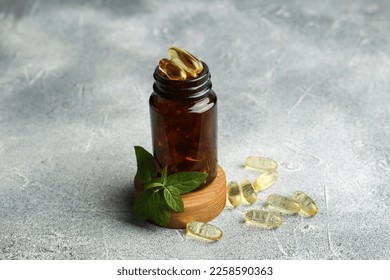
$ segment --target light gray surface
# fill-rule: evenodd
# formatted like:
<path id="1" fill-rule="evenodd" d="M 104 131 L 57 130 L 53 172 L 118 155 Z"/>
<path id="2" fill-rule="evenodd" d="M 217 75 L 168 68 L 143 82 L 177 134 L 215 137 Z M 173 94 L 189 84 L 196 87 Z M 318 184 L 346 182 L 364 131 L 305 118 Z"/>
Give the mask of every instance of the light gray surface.
<path id="1" fill-rule="evenodd" d="M 8 1 L 0 2 L 0 259 L 327 259 L 390 259 L 390 194 L 389 92 L 390 62 L 390 2 L 383 1 L 131 1 L 96 1 L 92 3 L 75 1 Z M 214 88 L 219 98 L 219 159 L 230 180 L 254 179 L 257 174 L 241 169 L 240 164 L 247 155 L 268 155 L 280 163 L 280 178 L 274 186 L 260 195 L 259 207 L 269 193 L 291 194 L 296 189 L 304 190 L 317 201 L 320 211 L 314 218 L 286 217 L 282 228 L 272 231 L 263 231 L 242 225 L 242 212 L 251 207 L 242 206 L 234 210 L 225 210 L 212 222 L 224 230 L 224 237 L 218 243 L 206 244 L 182 238 L 182 230 L 166 229 L 134 221 L 131 214 L 132 181 L 135 171 L 134 145 L 141 145 L 151 151 L 148 99 L 153 83 L 152 72 L 171 44 L 186 48 L 209 64 Z"/>

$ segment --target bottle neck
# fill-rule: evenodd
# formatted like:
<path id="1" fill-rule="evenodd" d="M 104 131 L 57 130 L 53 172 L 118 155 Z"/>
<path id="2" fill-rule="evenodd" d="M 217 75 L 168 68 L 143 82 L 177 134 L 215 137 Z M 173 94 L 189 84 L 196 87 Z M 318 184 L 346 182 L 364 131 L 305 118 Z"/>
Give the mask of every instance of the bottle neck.
<path id="1" fill-rule="evenodd" d="M 161 75 L 157 66 L 153 75 L 155 81 L 153 87 L 155 93 L 160 96 L 164 98 L 181 100 L 184 99 L 198 99 L 203 97 L 207 95 L 212 86 L 211 79 L 211 75 L 209 72 L 208 66 L 202 61 L 204 68 L 203 72 L 197 77 L 192 79 L 186 80 L 171 80 Z"/>

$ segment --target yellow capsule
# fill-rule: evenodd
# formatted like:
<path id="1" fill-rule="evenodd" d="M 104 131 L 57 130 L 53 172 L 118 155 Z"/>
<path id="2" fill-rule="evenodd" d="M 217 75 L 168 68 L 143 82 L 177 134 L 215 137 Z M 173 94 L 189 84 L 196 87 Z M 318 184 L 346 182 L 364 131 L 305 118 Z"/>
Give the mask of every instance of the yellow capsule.
<path id="1" fill-rule="evenodd" d="M 302 208 L 302 206 L 297 202 L 291 198 L 276 194 L 272 194 L 267 197 L 267 201 L 268 205 L 271 209 L 275 210 L 283 214 L 287 214 L 290 215 L 298 213 Z"/>
<path id="2" fill-rule="evenodd" d="M 227 193 L 229 202 L 234 206 L 240 205 L 242 202 L 242 196 L 240 188 L 237 182 L 233 181 L 230 181 L 227 187 Z"/>
<path id="3" fill-rule="evenodd" d="M 185 80 L 187 77 L 187 73 L 181 68 L 170 60 L 164 58 L 160 60 L 159 65 L 159 70 L 166 76 L 171 80 Z"/>
<path id="4" fill-rule="evenodd" d="M 199 222 L 191 222 L 186 225 L 186 235 L 191 236 L 191 235 L 200 238 L 210 241 L 215 241 L 221 239 L 221 238 L 223 234 L 221 229 L 213 225 L 207 223 Z"/>
<path id="5" fill-rule="evenodd" d="M 268 188 L 274 184 L 278 177 L 279 176 L 277 171 L 264 171 L 264 173 L 262 174 L 254 181 L 253 186 L 256 191 L 257 192 L 262 191 Z"/>
<path id="6" fill-rule="evenodd" d="M 299 203 L 301 204 L 302 210 L 297 214 L 304 216 L 313 216 L 318 212 L 318 208 L 316 204 L 308 195 L 301 191 L 297 191 L 293 193 L 293 199 Z"/>
<path id="7" fill-rule="evenodd" d="M 270 229 L 279 227 L 282 223 L 282 217 L 278 214 L 273 212 L 262 210 L 251 210 L 245 213 L 245 221 L 247 224 L 256 226 L 267 229 Z"/>
<path id="8" fill-rule="evenodd" d="M 244 162 L 245 167 L 252 169 L 261 171 L 264 170 L 272 171 L 276 170 L 278 166 L 277 162 L 270 158 L 254 156 L 250 156 L 246 158 Z"/>
<path id="9" fill-rule="evenodd" d="M 241 188 L 244 199 L 249 203 L 252 204 L 256 202 L 258 198 L 257 194 L 249 180 L 242 180 L 241 183 Z"/>
<path id="10" fill-rule="evenodd" d="M 172 61 L 177 65 L 186 71 L 190 76 L 195 77 L 203 71 L 203 65 L 201 61 L 191 54 L 185 50 L 181 48 L 176 47 L 173 47 L 169 48 L 168 53 Z"/>

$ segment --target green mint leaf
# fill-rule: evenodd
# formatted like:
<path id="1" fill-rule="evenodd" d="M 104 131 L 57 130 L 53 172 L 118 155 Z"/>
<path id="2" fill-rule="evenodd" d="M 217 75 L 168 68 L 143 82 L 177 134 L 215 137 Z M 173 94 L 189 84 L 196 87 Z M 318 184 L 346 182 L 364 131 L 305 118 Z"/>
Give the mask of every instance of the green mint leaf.
<path id="1" fill-rule="evenodd" d="M 180 194 L 184 194 L 189 192 L 199 187 L 199 185 L 203 183 L 206 179 L 208 175 L 207 173 L 204 173 L 192 171 L 190 172 L 181 172 L 175 173 L 167 177 L 166 187 L 167 186 L 172 186 L 176 188 L 179 192 Z"/>
<path id="2" fill-rule="evenodd" d="M 144 186 L 144 189 L 154 189 L 159 188 L 164 186 L 162 182 L 162 179 L 160 178 L 155 178 L 153 179 L 149 182 L 149 183 Z"/>
<path id="3" fill-rule="evenodd" d="M 166 183 L 167 177 L 167 167 L 165 166 L 162 171 L 162 173 L 161 177 L 162 183 L 165 187 Z"/>
<path id="4" fill-rule="evenodd" d="M 169 206 L 172 209 L 177 212 L 182 212 L 184 211 L 184 207 L 182 199 L 178 190 L 173 186 L 166 186 L 168 187 L 164 188 L 164 197 L 166 202 Z"/>
<path id="5" fill-rule="evenodd" d="M 153 217 L 153 216 L 157 210 L 158 207 L 160 202 L 160 195 L 156 192 L 152 190 L 147 190 L 143 192 L 136 198 L 133 209 L 135 215 L 137 219 L 144 220 Z"/>
<path id="6" fill-rule="evenodd" d="M 149 218 L 153 216 L 160 201 L 160 197 L 158 193 L 153 191 L 154 190 L 144 190 L 140 195 L 136 197 L 135 202 L 133 208 L 133 212 L 137 219 L 144 220 Z M 155 203 L 158 202 L 157 204 Z"/>
<path id="7" fill-rule="evenodd" d="M 153 155 L 148 152 L 143 148 L 139 146 L 135 146 L 134 149 L 135 149 L 137 164 L 137 175 L 136 173 L 137 178 L 142 182 L 140 183 L 146 184 L 150 181 L 156 177 L 157 173 L 156 163 L 155 163 Z"/>
<path id="8" fill-rule="evenodd" d="M 165 186 L 161 183 L 157 182 L 153 183 L 150 183 L 145 186 L 145 189 L 154 189 L 159 188 Z"/>
<path id="9" fill-rule="evenodd" d="M 160 203 L 158 208 L 152 217 L 153 221 L 159 225 L 164 227 L 168 225 L 170 217 L 170 211 L 169 207 L 164 200 L 160 200 Z"/>
<path id="10" fill-rule="evenodd" d="M 158 192 L 159 191 L 154 191 L 152 196 L 151 197 L 148 201 L 146 208 L 147 208 L 146 212 L 150 214 L 150 217 L 153 217 L 158 210 L 158 209 L 160 202 L 160 196 Z"/>

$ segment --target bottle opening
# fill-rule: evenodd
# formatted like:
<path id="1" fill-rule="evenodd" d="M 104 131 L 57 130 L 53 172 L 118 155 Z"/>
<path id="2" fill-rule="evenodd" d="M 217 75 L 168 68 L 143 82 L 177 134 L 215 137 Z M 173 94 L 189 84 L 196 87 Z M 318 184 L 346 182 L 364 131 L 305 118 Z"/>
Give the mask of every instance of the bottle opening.
<path id="1" fill-rule="evenodd" d="M 205 96 L 212 86 L 211 79 L 211 75 L 209 71 L 208 67 L 206 63 L 202 62 L 204 68 L 202 72 L 198 77 L 185 80 L 171 80 L 168 78 L 161 75 L 158 67 L 157 66 L 153 75 L 155 81 L 153 87 L 155 93 L 165 98 L 182 99 L 194 98 L 196 99 Z"/>

